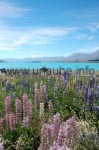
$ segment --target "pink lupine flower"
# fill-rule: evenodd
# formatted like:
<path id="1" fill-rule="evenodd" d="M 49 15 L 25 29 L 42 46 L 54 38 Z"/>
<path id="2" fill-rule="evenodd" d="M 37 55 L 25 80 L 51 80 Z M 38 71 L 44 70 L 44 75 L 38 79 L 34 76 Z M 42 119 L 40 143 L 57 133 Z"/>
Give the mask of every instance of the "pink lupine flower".
<path id="1" fill-rule="evenodd" d="M 11 108 L 11 96 L 7 96 L 5 100 L 5 113 L 6 113 L 10 112 Z"/>
<path id="2" fill-rule="evenodd" d="M 41 146 L 41 150 L 46 150 L 50 147 L 48 147 L 51 139 L 50 126 L 49 124 L 44 124 L 41 130 L 41 143 L 40 148 Z"/>
<path id="3" fill-rule="evenodd" d="M 27 115 L 27 108 L 26 104 L 28 100 L 28 97 L 26 93 L 24 93 L 23 96 L 23 117 L 26 117 Z"/>
<path id="4" fill-rule="evenodd" d="M 64 145 L 63 146 L 59 146 L 58 143 L 54 143 L 49 149 L 50 150 L 70 150 L 72 149 L 68 149 L 68 147 Z"/>
<path id="5" fill-rule="evenodd" d="M 35 103 L 35 107 L 36 109 L 39 105 L 39 100 L 40 98 L 39 91 L 36 87 L 34 90 L 34 97 Z"/>
<path id="6" fill-rule="evenodd" d="M 60 118 L 60 114 L 58 112 L 55 116 L 54 114 L 53 126 L 55 133 L 55 134 L 56 139 L 60 128 L 61 122 Z"/>
<path id="7" fill-rule="evenodd" d="M 26 116 L 29 116 L 30 119 L 32 116 L 32 102 L 31 101 L 27 101 L 26 104 Z"/>
<path id="8" fill-rule="evenodd" d="M 60 150 L 62 149 L 59 149 L 59 145 L 56 143 L 54 143 L 50 148 L 49 150 Z"/>
<path id="9" fill-rule="evenodd" d="M 53 123 L 51 124 L 44 124 L 41 130 L 41 140 L 40 149 L 43 150 L 69 150 L 74 149 L 74 144 L 75 144 L 77 131 L 76 122 L 74 118 L 71 118 L 67 120 L 66 126 L 61 125 L 60 116 L 60 115 L 58 112 L 54 117 Z"/>
<path id="10" fill-rule="evenodd" d="M 65 127 L 61 125 L 59 131 L 57 139 L 57 142 L 59 146 L 63 146 L 64 145 L 65 137 L 64 132 L 65 134 Z"/>
<path id="11" fill-rule="evenodd" d="M 50 114 L 51 116 L 53 112 L 53 106 L 52 101 L 49 101 L 48 105 Z"/>
<path id="12" fill-rule="evenodd" d="M 14 113 L 13 112 L 9 114 L 9 127 L 11 131 L 17 130 L 16 129 L 16 117 Z"/>
<path id="13" fill-rule="evenodd" d="M 15 102 L 16 110 L 16 120 L 18 124 L 21 120 L 22 114 L 22 107 L 21 100 L 17 98 Z"/>
<path id="14" fill-rule="evenodd" d="M 30 121 L 29 116 L 26 116 L 23 121 L 22 124 L 23 127 L 29 127 Z"/>
<path id="15" fill-rule="evenodd" d="M 75 119 L 73 117 L 71 118 L 66 121 L 67 125 L 66 128 L 66 132 L 67 136 L 66 137 L 68 138 L 67 145 L 68 147 L 73 148 L 76 141 L 77 133 L 77 128 Z"/>
<path id="16" fill-rule="evenodd" d="M 40 88 L 40 96 L 43 101 L 46 99 L 46 95 L 47 89 L 46 85 L 41 85 Z"/>
<path id="17" fill-rule="evenodd" d="M 28 100 L 28 97 L 26 93 L 24 93 L 23 96 L 23 100 L 26 101 Z"/>

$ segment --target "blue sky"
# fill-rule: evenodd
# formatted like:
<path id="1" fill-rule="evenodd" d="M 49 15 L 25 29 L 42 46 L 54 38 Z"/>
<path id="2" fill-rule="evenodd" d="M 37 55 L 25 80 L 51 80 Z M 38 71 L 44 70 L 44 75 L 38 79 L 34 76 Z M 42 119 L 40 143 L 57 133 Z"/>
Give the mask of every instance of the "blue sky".
<path id="1" fill-rule="evenodd" d="M 54 56 L 67 56 L 73 53 L 84 52 L 91 53 L 99 49 L 99 0 L 0 0 L 0 58 L 16 58 L 31 57 Z"/>

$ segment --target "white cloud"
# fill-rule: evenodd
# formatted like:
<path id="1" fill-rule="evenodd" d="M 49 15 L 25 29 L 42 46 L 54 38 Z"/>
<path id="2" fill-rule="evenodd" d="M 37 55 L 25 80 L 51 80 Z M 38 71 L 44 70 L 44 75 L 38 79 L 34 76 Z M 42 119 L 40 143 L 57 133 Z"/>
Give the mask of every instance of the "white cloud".
<path id="1" fill-rule="evenodd" d="M 95 36 L 93 35 L 81 34 L 77 35 L 76 35 L 72 37 L 72 39 L 81 40 L 91 40 L 95 38 Z"/>
<path id="2" fill-rule="evenodd" d="M 55 42 L 57 40 L 63 39 L 65 37 L 71 34 L 77 30 L 76 28 L 64 28 L 60 27 L 62 28 L 55 27 L 57 28 L 53 27 L 37 28 L 31 28 L 33 27 L 29 28 L 28 27 L 26 28 L 13 28 L 5 27 L 1 26 L 0 29 L 0 50 L 10 50 L 14 49 L 13 50 L 18 47 L 21 46 L 25 45 L 29 46 L 38 45 L 47 44 L 51 44 Z"/>
<path id="3" fill-rule="evenodd" d="M 99 23 L 92 23 L 86 26 L 86 27 L 89 31 L 94 32 L 96 32 L 99 28 Z"/>
<path id="4" fill-rule="evenodd" d="M 29 12 L 27 11 L 31 11 L 30 10 L 26 8 L 22 8 L 18 6 L 17 6 L 9 1 L 1 0 L 0 3 L 0 16 L 3 17 L 9 17 L 7 18 L 12 17 L 20 17 L 24 15 L 24 13 Z"/>
<path id="5" fill-rule="evenodd" d="M 76 52 L 78 52 L 91 53 L 96 51 L 99 50 L 99 46 L 91 48 L 80 49 Z"/>
<path id="6" fill-rule="evenodd" d="M 95 38 L 95 36 L 93 35 L 91 36 L 90 37 L 89 35 L 88 40 L 91 40 Z"/>

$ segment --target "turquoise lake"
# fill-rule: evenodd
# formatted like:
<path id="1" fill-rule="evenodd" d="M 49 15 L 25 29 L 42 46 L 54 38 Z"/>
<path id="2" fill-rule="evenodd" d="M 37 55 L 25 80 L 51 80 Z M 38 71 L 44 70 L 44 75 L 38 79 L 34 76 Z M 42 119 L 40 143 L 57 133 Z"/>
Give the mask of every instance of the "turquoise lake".
<path id="1" fill-rule="evenodd" d="M 95 70 L 96 72 L 96 70 L 99 71 L 99 63 L 93 63 L 79 62 L 75 63 L 77 62 L 72 63 L 74 62 L 1 62 L 0 64 L 0 68 L 12 69 L 10 68 L 18 69 L 22 68 L 23 69 L 25 68 L 30 69 L 34 69 L 32 68 L 37 69 L 44 67 L 44 66 L 51 69 L 57 69 L 61 67 L 62 68 L 67 69 L 69 68 L 73 70 L 76 70 L 81 68 L 86 69 L 86 68 L 89 69 L 91 68 Z"/>

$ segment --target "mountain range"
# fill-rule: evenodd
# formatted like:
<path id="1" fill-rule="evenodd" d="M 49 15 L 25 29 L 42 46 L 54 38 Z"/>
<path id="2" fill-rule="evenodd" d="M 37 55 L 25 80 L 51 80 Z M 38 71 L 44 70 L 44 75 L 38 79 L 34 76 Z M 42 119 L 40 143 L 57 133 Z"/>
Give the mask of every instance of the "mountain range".
<path id="1" fill-rule="evenodd" d="M 94 60 L 98 60 L 99 62 L 99 50 L 96 51 L 90 54 L 84 53 L 75 53 L 67 57 L 62 56 L 58 57 L 37 57 L 33 58 L 31 57 L 20 59 L 9 58 L 7 59 L 0 59 L 0 61 L 7 61 L 5 62 L 13 61 L 17 61 L 32 62 L 40 62 L 45 61 L 49 62 L 47 61 L 54 62 L 52 61 L 56 62 L 60 62 L 73 61 L 83 61 Z"/>

